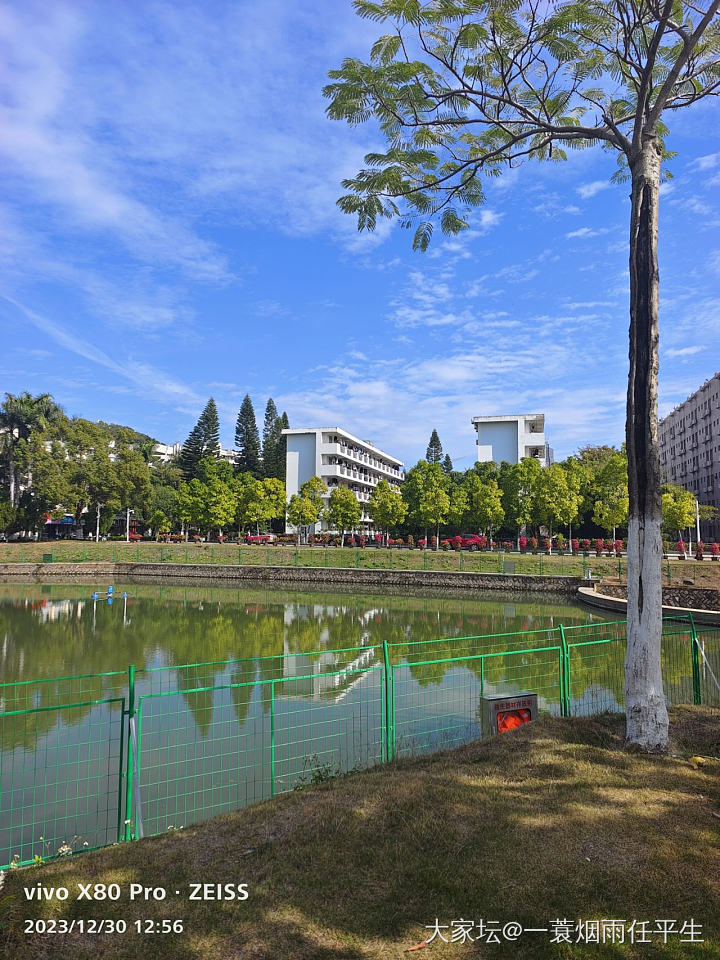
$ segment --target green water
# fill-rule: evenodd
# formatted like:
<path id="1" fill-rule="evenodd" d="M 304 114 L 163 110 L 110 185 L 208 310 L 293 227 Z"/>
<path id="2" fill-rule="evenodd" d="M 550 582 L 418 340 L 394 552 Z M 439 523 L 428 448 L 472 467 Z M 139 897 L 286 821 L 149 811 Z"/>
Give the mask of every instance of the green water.
<path id="1" fill-rule="evenodd" d="M 161 586 L 119 583 L 109 604 L 104 596 L 108 585 L 0 585 L 0 865 L 55 854 L 63 843 L 75 849 L 115 842 L 130 830 L 157 833 L 228 811 L 342 771 L 412 754 L 460 744 L 482 735 L 482 696 L 528 689 L 538 693 L 540 711 L 559 714 L 561 695 L 557 629 L 599 620 L 576 604 L 506 597 L 380 595 L 372 592 L 325 592 L 229 589 L 209 585 Z M 622 646 L 618 643 L 573 652 L 573 712 L 618 709 L 622 696 Z M 139 763 L 134 773 L 135 799 L 128 808 L 128 716 L 132 700 L 127 667 L 135 665 L 134 701 Z M 530 630 L 529 636 L 485 640 L 466 638 Z M 383 641 L 390 645 L 387 666 L 383 657 Z M 131 807 L 138 822 L 127 826 Z M 677 675 L 685 683 L 684 658 Z"/>

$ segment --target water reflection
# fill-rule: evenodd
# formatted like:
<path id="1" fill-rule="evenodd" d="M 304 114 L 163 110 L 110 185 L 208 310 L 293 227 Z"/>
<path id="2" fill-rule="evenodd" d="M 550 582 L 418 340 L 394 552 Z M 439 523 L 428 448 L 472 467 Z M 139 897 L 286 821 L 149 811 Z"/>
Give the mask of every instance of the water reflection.
<path id="1" fill-rule="evenodd" d="M 483 692 L 535 689 L 545 710 L 557 712 L 559 701 L 558 657 L 550 631 L 558 623 L 584 623 L 593 617 L 575 605 L 513 598 L 444 597 L 219 589 L 211 586 L 178 587 L 116 584 L 112 604 L 98 585 L 0 586 L 0 790 L 0 865 L 17 853 L 24 862 L 38 852 L 39 836 L 56 846 L 78 835 L 92 846 L 114 841 L 124 829 L 127 750 L 128 664 L 136 667 L 135 703 L 140 733 L 140 778 L 146 832 L 152 833 L 251 803 L 324 772 L 377 763 L 385 757 L 390 738 L 398 756 L 453 745 L 480 734 L 478 706 Z M 504 653 L 511 638 L 486 642 L 473 636 L 533 630 L 522 654 Z M 388 734 L 382 641 L 390 643 L 392 738 Z M 579 656 L 573 688 L 579 693 L 595 676 Z"/>

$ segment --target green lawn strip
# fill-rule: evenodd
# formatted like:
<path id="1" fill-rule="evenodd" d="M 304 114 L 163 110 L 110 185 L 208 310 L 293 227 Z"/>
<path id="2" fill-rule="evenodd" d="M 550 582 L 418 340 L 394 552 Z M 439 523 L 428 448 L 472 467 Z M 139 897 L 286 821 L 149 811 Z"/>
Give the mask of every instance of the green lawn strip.
<path id="1" fill-rule="evenodd" d="M 704 944 L 687 945 L 674 936 L 667 944 L 578 946 L 551 944 L 549 934 L 526 934 L 514 945 L 444 944 L 437 939 L 419 955 L 430 958 L 709 957 L 720 957 L 720 820 L 720 763 L 711 760 L 697 769 L 688 759 L 691 755 L 720 756 L 718 713 L 704 708 L 675 708 L 672 713 L 672 757 L 647 757 L 622 749 L 623 719 L 617 716 L 570 720 L 546 719 L 520 731 L 453 751 L 346 776 L 169 834 L 9 874 L 5 892 L 17 895 L 1 912 L 0 955 L 27 958 L 188 958 L 287 958 L 398 958 L 429 935 L 424 925 L 463 919 L 509 921 L 540 928 L 557 919 L 695 920 L 703 924 Z M 249 885 L 250 899 L 244 903 L 191 902 L 170 892 L 167 902 L 149 901 L 26 903 L 21 887 L 40 880 L 47 886 L 94 882 L 141 883 L 185 892 L 190 882 L 241 882 Z M 184 919 L 186 932 L 180 935 L 23 935 L 23 917 Z"/>
<path id="2" fill-rule="evenodd" d="M 160 562 L 245 565 L 324 566 L 326 555 L 328 567 L 343 567 L 409 569 L 501 573 L 505 562 L 513 563 L 515 574 L 583 576 L 583 556 L 553 555 L 458 551 L 423 551 L 416 549 L 341 548 L 335 547 L 296 548 L 292 545 L 256 546 L 240 544 L 175 543 L 163 544 L 152 542 L 130 543 L 109 541 L 102 543 L 70 541 L 55 542 L 0 544 L 0 562 L 42 562 L 46 556 L 52 556 L 54 562 L 83 562 L 114 561 L 155 563 Z M 626 560 L 622 557 L 619 571 L 617 558 L 587 556 L 584 565 L 600 576 L 626 576 Z M 720 583 L 720 564 L 672 561 L 673 580 L 692 571 L 692 575 L 704 574 Z"/>

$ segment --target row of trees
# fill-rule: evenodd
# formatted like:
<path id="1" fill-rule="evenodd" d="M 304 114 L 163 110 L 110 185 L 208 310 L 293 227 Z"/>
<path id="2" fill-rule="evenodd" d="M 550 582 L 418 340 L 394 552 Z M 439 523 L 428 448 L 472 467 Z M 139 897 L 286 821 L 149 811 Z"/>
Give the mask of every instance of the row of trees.
<path id="1" fill-rule="evenodd" d="M 119 510 L 130 509 L 139 514 L 146 512 L 152 501 L 153 490 L 149 463 L 154 442 L 150 437 L 123 426 L 92 422 L 79 418 L 68 418 L 47 393 L 34 398 L 27 393 L 18 396 L 7 394 L 0 410 L 0 478 L 8 497 L 0 496 L 0 530 L 30 530 L 43 528 L 47 514 L 55 521 L 70 515 L 78 525 L 86 511 L 99 520 L 100 531 L 104 533 L 110 528 Z"/>
<path id="2" fill-rule="evenodd" d="M 259 433 L 253 405 L 250 396 L 246 394 L 237 417 L 235 436 L 236 451 L 234 461 L 235 469 L 238 474 L 248 473 L 257 479 L 274 478 L 285 482 L 286 445 L 281 431 L 289 427 L 288 413 L 279 414 L 273 399 L 268 399 L 265 411 L 262 440 Z M 199 477 L 200 464 L 207 458 L 219 459 L 221 450 L 219 439 L 220 428 L 218 411 L 214 399 L 210 398 L 183 446 L 178 461 L 178 466 L 187 480 Z"/>

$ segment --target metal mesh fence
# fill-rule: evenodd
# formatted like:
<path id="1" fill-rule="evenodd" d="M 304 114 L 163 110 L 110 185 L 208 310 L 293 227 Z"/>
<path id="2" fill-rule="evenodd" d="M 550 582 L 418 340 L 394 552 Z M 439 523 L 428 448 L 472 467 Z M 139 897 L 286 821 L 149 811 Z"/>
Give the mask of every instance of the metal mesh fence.
<path id="1" fill-rule="evenodd" d="M 463 744 L 482 735 L 483 697 L 529 691 L 537 693 L 540 712 L 568 716 L 623 709 L 625 621 L 481 636 L 449 637 L 389 643 L 188 664 L 0 684 L 0 865 L 18 864 L 183 826 L 355 768 Z M 668 618 L 663 624 L 662 667 L 668 701 L 720 705 L 720 628 L 696 626 L 691 619 Z"/>

